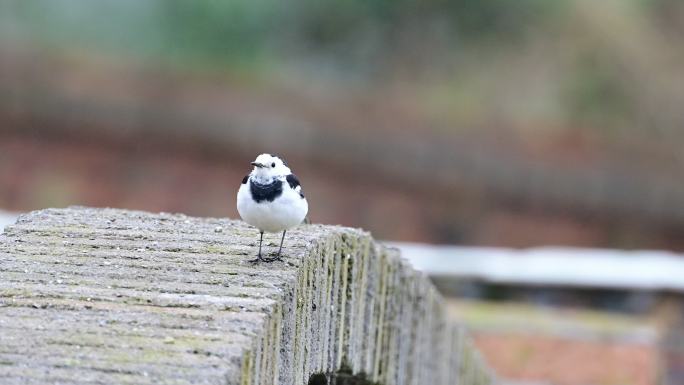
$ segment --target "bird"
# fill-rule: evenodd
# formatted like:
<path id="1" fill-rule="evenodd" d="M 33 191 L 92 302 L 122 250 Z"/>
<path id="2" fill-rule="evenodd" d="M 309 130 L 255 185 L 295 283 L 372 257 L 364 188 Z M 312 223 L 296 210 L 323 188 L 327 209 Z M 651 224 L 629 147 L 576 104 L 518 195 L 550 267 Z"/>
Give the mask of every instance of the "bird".
<path id="1" fill-rule="evenodd" d="M 260 232 L 259 249 L 256 259 L 249 261 L 253 263 L 282 261 L 282 250 L 286 231 L 302 223 L 306 218 L 308 211 L 308 203 L 299 180 L 283 159 L 275 155 L 265 153 L 257 156 L 251 164 L 253 168 L 251 172 L 243 178 L 237 194 L 237 209 L 241 218 L 247 223 L 257 228 Z M 262 247 L 264 232 L 275 233 L 282 231 L 282 235 L 279 249 L 274 258 L 266 258 L 262 256 Z"/>

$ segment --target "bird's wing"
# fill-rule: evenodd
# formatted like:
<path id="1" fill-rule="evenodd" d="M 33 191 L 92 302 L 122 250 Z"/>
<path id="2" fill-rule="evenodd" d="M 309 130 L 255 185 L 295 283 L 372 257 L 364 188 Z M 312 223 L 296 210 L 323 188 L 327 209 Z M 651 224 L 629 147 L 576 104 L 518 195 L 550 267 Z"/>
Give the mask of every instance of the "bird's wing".
<path id="1" fill-rule="evenodd" d="M 286 180 L 290 187 L 291 188 L 299 193 L 302 198 L 304 197 L 304 196 L 300 182 L 298 178 L 294 174 L 290 174 L 286 176 Z"/>

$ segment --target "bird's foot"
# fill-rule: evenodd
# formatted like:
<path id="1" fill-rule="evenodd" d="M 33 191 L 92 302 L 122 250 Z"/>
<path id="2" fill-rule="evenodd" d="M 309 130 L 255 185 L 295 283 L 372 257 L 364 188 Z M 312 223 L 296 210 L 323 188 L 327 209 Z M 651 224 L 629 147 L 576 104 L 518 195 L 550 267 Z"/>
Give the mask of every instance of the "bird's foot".
<path id="1" fill-rule="evenodd" d="M 249 260 L 248 263 L 257 264 L 261 262 L 270 263 L 270 262 L 279 261 L 283 261 L 282 256 L 278 254 L 273 257 L 269 258 L 262 257 L 261 255 L 257 256 L 257 258 L 252 260 Z"/>
<path id="2" fill-rule="evenodd" d="M 247 261 L 249 263 L 254 264 L 258 264 L 260 262 L 264 261 L 262 257 L 260 256 L 259 255 L 256 259 L 252 259 Z"/>
<path id="3" fill-rule="evenodd" d="M 273 253 L 269 254 L 273 257 L 269 258 L 265 258 L 264 261 L 266 262 L 283 261 L 282 256 L 282 254 L 278 253 Z"/>
<path id="4" fill-rule="evenodd" d="M 253 264 L 257 264 L 261 262 L 267 262 L 267 259 L 263 257 L 261 253 L 259 253 L 255 259 L 249 260 L 246 262 Z"/>

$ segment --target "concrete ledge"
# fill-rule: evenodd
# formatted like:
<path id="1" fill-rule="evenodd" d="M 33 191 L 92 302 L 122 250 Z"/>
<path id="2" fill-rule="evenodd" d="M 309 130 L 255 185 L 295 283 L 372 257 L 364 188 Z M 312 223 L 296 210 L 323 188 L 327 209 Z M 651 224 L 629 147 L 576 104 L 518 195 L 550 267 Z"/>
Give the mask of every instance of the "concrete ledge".
<path id="1" fill-rule="evenodd" d="M 331 374 L 343 367 L 381 384 L 487 384 L 494 381 L 462 330 L 447 321 L 441 298 L 425 276 L 412 270 L 396 251 L 379 245 L 364 231 L 332 226 L 306 225 L 291 232 L 286 240 L 286 261 L 254 266 L 246 262 L 256 251 L 257 232 L 240 221 L 107 209 L 76 208 L 52 209 L 25 214 L 0 237 L 0 383 L 6 384 L 306 384 L 313 373 Z M 272 235 L 265 244 L 267 251 L 276 249 L 278 238 Z"/>

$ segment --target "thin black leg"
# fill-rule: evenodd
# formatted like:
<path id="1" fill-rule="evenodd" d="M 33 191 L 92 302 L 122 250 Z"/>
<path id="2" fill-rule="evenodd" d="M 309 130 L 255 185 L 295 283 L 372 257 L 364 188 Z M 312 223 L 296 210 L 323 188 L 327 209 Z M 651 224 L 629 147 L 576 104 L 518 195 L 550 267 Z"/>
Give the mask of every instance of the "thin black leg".
<path id="1" fill-rule="evenodd" d="M 262 258 L 262 248 L 263 236 L 264 232 L 260 230 L 260 234 L 259 249 L 257 258 L 249 261 L 251 263 L 257 263 L 262 261 L 266 261 Z"/>
<path id="2" fill-rule="evenodd" d="M 274 257 L 266 259 L 261 259 L 265 262 L 282 261 L 282 256 L 281 251 L 282 253 L 282 248 L 286 231 L 284 230 L 282 235 L 281 240 L 280 246 L 278 252 Z"/>
<path id="3" fill-rule="evenodd" d="M 277 256 L 279 257 L 282 256 L 282 249 L 285 235 L 286 231 L 287 230 L 284 230 L 281 239 L 281 241 L 279 249 Z"/>
<path id="4" fill-rule="evenodd" d="M 264 232 L 262 230 L 260 233 L 260 240 L 259 244 L 258 259 L 260 260 L 262 259 L 261 255 L 262 251 L 262 247 L 263 237 Z"/>

